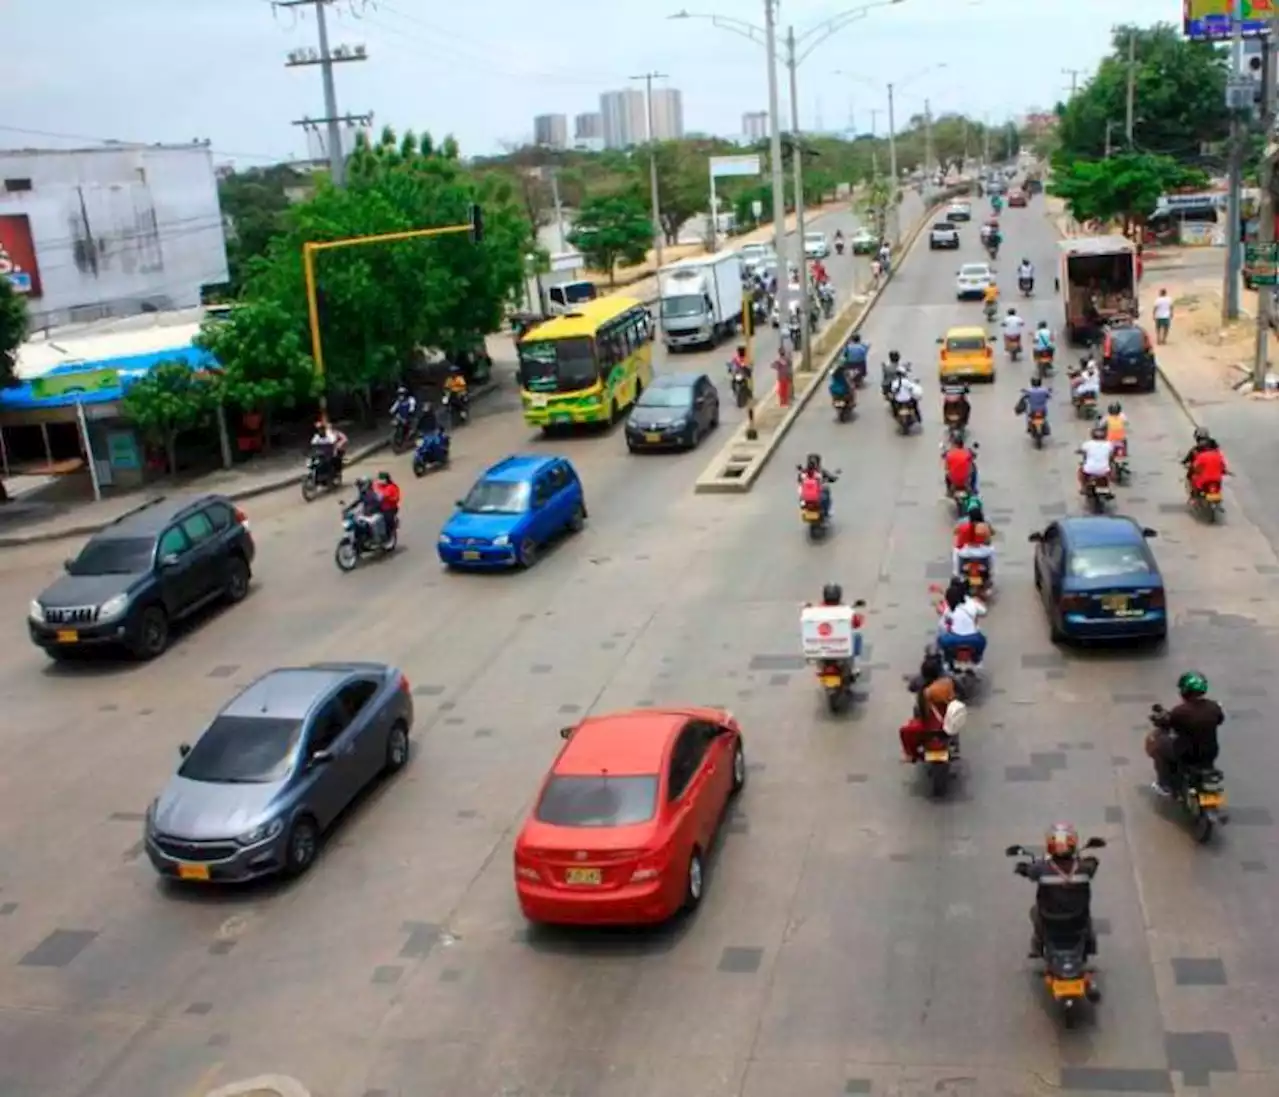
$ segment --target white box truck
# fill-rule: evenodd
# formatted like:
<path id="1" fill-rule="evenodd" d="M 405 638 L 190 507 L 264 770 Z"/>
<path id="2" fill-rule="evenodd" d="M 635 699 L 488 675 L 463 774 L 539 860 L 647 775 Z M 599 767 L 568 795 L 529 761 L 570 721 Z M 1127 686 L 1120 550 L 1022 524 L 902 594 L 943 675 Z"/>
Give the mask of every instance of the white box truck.
<path id="1" fill-rule="evenodd" d="M 669 352 L 687 346 L 713 346 L 733 333 L 740 323 L 744 295 L 741 257 L 732 251 L 714 255 L 687 258 L 663 267 L 658 276 L 662 337 Z"/>

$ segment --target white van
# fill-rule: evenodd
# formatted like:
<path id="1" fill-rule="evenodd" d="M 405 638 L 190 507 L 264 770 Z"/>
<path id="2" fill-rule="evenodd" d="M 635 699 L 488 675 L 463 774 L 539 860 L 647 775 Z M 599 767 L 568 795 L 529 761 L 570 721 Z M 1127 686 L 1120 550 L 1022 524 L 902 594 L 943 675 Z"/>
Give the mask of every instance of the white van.
<path id="1" fill-rule="evenodd" d="M 597 299 L 598 293 L 596 285 L 586 279 L 550 285 L 547 289 L 547 313 L 551 316 L 563 315 L 573 311 L 579 304 Z"/>

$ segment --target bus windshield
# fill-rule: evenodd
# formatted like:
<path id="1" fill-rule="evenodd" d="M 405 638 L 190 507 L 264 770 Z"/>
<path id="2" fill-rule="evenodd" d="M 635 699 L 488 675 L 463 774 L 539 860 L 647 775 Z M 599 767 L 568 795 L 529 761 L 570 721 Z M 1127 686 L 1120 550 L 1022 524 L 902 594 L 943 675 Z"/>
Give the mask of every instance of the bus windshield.
<path id="1" fill-rule="evenodd" d="M 525 341 L 518 345 L 521 387 L 528 391 L 539 393 L 572 392 L 588 388 L 599 380 L 592 338 L 585 336 L 567 338 Z"/>

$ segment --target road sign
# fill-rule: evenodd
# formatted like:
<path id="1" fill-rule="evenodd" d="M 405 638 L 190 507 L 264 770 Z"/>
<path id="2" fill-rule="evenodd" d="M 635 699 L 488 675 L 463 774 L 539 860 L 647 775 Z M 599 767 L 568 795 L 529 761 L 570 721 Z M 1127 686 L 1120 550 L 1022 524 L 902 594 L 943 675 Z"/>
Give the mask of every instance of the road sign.
<path id="1" fill-rule="evenodd" d="M 1272 286 L 1277 285 L 1277 262 L 1280 246 L 1276 243 L 1263 243 L 1255 242 L 1245 244 L 1244 266 L 1254 284 Z"/>
<path id="2" fill-rule="evenodd" d="M 742 155 L 736 156 L 710 157 L 710 173 L 713 179 L 723 177 L 756 176 L 761 173 L 761 161 L 759 155 Z"/>

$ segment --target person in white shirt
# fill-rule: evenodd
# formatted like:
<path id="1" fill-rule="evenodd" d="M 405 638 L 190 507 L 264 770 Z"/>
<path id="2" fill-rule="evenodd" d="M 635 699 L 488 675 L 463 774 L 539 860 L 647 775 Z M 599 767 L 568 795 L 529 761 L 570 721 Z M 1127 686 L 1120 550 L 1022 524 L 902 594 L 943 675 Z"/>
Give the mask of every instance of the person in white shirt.
<path id="1" fill-rule="evenodd" d="M 1013 341 L 1020 344 L 1025 325 L 1023 318 L 1018 315 L 1015 308 L 1011 307 L 1001 323 L 1006 345 Z"/>
<path id="2" fill-rule="evenodd" d="M 977 663 L 982 663 L 987 641 L 979 626 L 979 621 L 986 613 L 986 607 L 978 600 L 972 597 L 956 582 L 946 589 L 945 606 L 940 623 L 937 641 L 939 650 L 949 662 L 955 649 L 961 647 L 970 648 Z"/>
<path id="3" fill-rule="evenodd" d="M 1173 313 L 1173 301 L 1168 295 L 1167 290 L 1162 288 L 1153 306 L 1152 312 L 1156 327 L 1157 344 L 1166 344 L 1169 332 Z"/>
<path id="4" fill-rule="evenodd" d="M 909 376 L 906 367 L 899 365 L 890 384 L 889 397 L 896 410 L 898 406 L 906 405 L 912 409 L 917 423 L 921 421 L 919 402 L 923 395 L 923 387 Z"/>
<path id="5" fill-rule="evenodd" d="M 1113 452 L 1113 444 L 1107 440 L 1105 426 L 1099 423 L 1091 431 L 1091 437 L 1080 446 L 1077 451 L 1082 457 L 1080 468 L 1080 476 L 1082 491 L 1086 478 L 1109 478 Z"/>
<path id="6" fill-rule="evenodd" d="M 892 253 L 889 243 L 886 241 L 881 244 L 878 254 L 878 257 L 882 271 L 888 271 L 891 263 Z"/>
<path id="7" fill-rule="evenodd" d="M 1074 382 L 1072 389 L 1072 403 L 1077 406 L 1087 397 L 1097 398 L 1100 394 L 1100 376 L 1095 362 L 1090 359 Z"/>

